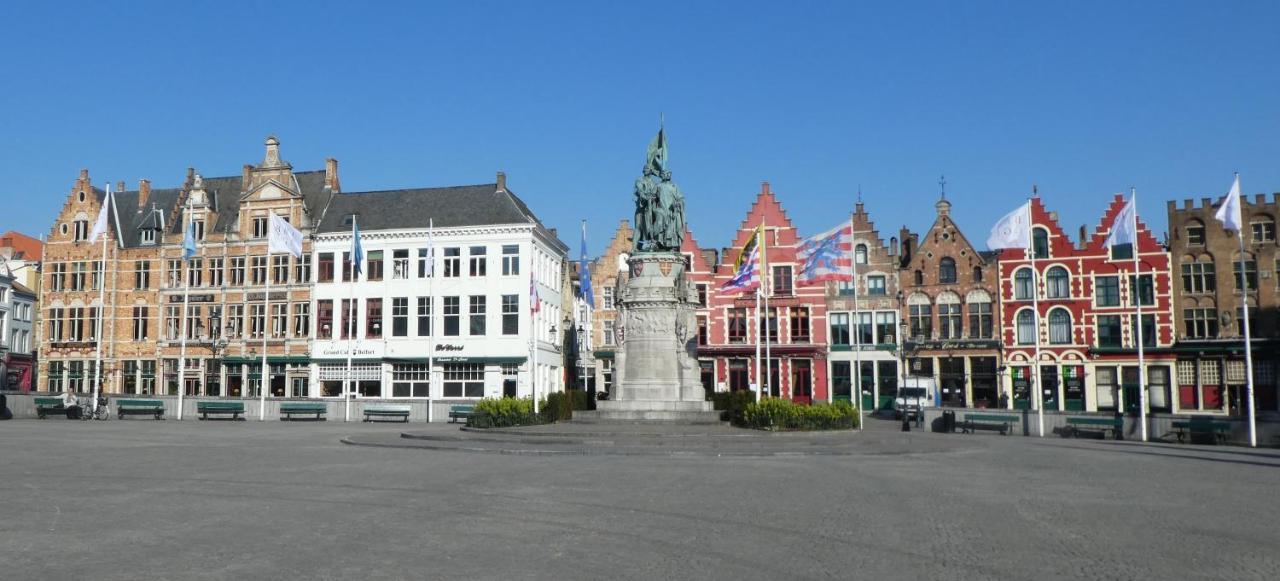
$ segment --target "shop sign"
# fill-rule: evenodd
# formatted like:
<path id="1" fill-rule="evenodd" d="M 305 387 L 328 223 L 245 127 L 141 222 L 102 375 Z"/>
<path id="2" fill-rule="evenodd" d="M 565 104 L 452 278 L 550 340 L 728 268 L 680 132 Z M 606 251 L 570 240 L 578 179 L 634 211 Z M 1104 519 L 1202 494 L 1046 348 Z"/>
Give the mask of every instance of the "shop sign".
<path id="1" fill-rule="evenodd" d="M 440 344 L 436 345 L 436 352 L 460 352 L 464 350 L 463 346 L 455 344 Z"/>
<path id="2" fill-rule="evenodd" d="M 279 292 L 270 292 L 270 301 L 280 301 L 287 300 L 289 294 L 285 291 Z M 266 293 L 260 292 L 247 293 L 247 301 L 264 301 Z"/>
<path id="3" fill-rule="evenodd" d="M 186 299 L 187 303 L 209 303 L 214 302 L 214 295 L 210 294 L 197 294 L 193 295 L 189 295 Z M 170 294 L 168 298 L 169 303 L 182 303 L 184 300 L 183 296 L 179 294 Z"/>
<path id="4" fill-rule="evenodd" d="M 321 358 L 347 357 L 349 350 L 342 348 L 328 348 L 320 350 L 319 354 Z M 364 348 L 356 347 L 351 354 L 352 357 L 376 356 L 375 350 L 368 348 Z"/>

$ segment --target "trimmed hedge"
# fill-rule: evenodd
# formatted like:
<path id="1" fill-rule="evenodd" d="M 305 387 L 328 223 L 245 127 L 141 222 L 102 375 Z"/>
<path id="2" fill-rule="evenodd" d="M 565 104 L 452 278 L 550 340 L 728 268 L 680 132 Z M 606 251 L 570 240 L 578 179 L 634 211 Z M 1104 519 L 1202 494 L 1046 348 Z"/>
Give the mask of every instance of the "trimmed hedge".
<path id="1" fill-rule="evenodd" d="M 572 398 L 564 392 L 555 392 L 548 394 L 547 399 L 540 403 L 540 412 L 544 421 L 548 423 L 571 419 L 574 408 Z"/>
<path id="2" fill-rule="evenodd" d="M 806 405 L 779 398 L 767 398 L 757 403 L 752 401 L 743 411 L 743 419 L 740 425 L 751 428 L 780 431 L 807 430 L 844 430 L 856 428 L 859 420 L 856 408 L 847 401 L 838 401 L 832 404 L 820 403 Z"/>
<path id="3" fill-rule="evenodd" d="M 476 404 L 472 414 L 468 417 L 467 426 L 481 428 L 495 428 L 531 425 L 546 423 L 541 416 L 532 412 L 532 400 L 527 398 L 515 398 L 505 397 L 501 398 L 482 399 Z"/>
<path id="4" fill-rule="evenodd" d="M 754 392 L 747 390 L 736 390 L 738 391 L 720 392 L 713 393 L 710 398 L 713 403 L 713 409 L 722 412 L 721 421 L 729 421 L 737 425 L 742 425 L 744 420 L 743 413 L 747 406 L 755 402 Z"/>

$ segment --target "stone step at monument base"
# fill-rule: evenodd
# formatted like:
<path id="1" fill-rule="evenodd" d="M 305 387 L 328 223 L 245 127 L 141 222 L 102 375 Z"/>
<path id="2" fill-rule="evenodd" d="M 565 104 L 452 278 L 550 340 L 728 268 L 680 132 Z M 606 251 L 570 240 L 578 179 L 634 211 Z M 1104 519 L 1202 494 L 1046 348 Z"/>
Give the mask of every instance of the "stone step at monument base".
<path id="1" fill-rule="evenodd" d="M 712 425 L 721 424 L 720 412 L 713 410 L 711 402 L 701 401 L 660 401 L 629 400 L 625 401 L 597 401 L 597 409 L 593 411 L 575 411 L 572 422 L 582 424 L 605 423 L 662 423 L 692 425 Z"/>

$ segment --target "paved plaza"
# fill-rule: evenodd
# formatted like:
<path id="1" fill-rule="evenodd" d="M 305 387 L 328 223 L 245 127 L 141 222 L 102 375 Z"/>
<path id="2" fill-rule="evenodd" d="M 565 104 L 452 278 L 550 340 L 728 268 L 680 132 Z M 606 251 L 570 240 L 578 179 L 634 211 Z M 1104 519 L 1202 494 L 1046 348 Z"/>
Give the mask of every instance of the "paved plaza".
<path id="1" fill-rule="evenodd" d="M 1280 451 L 1121 442 L 897 432 L 895 424 L 873 420 L 862 434 L 771 441 L 764 449 L 840 449 L 840 454 L 718 456 L 704 449 L 685 455 L 475 453 L 417 447 L 357 446 L 341 442 L 394 443 L 403 430 L 450 440 L 457 426 L 231 422 L 14 420 L 0 423 L 0 578 L 7 579 L 548 579 L 1265 579 L 1280 573 Z"/>

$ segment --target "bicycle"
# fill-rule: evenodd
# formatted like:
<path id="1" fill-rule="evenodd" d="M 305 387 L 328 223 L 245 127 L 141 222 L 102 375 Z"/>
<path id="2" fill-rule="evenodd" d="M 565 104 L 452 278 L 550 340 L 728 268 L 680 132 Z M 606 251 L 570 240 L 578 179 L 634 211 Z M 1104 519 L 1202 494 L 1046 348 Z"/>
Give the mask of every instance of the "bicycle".
<path id="1" fill-rule="evenodd" d="M 98 401 L 98 405 L 95 413 L 92 403 L 87 401 L 80 404 L 81 412 L 79 418 L 84 421 L 92 419 L 101 420 L 105 420 L 109 419 L 110 415 L 109 411 L 108 398 L 104 396 L 99 396 Z"/>

